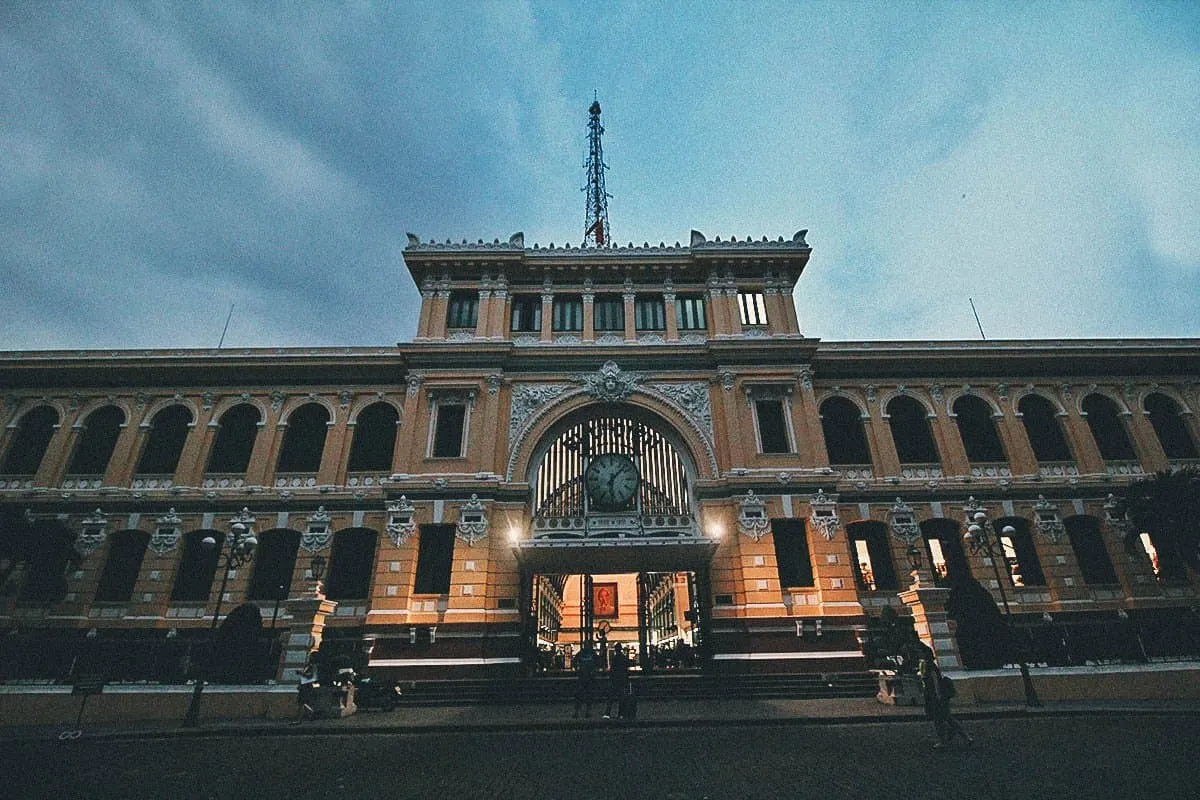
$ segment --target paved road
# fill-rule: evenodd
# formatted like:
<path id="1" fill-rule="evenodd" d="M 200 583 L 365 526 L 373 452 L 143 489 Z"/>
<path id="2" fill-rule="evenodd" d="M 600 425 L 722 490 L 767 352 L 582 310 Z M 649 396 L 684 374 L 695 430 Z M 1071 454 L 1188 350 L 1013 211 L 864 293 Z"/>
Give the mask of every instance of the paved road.
<path id="1" fill-rule="evenodd" d="M 978 740 L 971 750 L 933 751 L 929 726 L 916 722 L 784 725 L 772 724 L 620 727 L 532 732 L 405 733 L 353 731 L 284 736 L 264 735 L 102 740 L 6 742 L 0 757 L 0 798 L 248 798 L 252 800 L 379 797 L 396 798 L 652 798 L 666 800 L 710 798 L 999 798 L 1003 799 L 1193 797 L 1200 774 L 1200 718 L 1182 715 L 1116 714 L 976 720 L 965 723 Z"/>

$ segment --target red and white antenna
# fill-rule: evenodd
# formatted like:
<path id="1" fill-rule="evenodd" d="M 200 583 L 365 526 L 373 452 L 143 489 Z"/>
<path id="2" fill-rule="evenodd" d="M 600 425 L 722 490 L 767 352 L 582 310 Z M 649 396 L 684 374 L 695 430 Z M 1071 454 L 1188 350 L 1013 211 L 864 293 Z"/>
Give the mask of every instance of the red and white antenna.
<path id="1" fill-rule="evenodd" d="M 601 106 L 595 98 L 589 109 L 590 118 L 588 125 L 589 151 L 585 167 L 587 174 L 587 184 L 584 190 L 587 196 L 583 247 L 606 247 L 611 240 L 607 201 L 610 196 L 605 190 L 604 174 L 607 167 L 603 159 L 601 138 L 604 130 L 600 122 Z"/>

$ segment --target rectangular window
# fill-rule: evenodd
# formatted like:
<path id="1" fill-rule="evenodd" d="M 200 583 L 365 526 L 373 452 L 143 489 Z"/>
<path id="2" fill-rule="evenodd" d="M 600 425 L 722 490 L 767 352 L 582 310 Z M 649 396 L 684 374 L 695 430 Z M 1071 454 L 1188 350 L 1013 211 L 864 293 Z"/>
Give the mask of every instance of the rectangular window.
<path id="1" fill-rule="evenodd" d="M 582 331 L 583 327 L 582 297 L 578 295 L 562 295 L 554 297 L 553 306 L 552 330 L 559 332 L 571 332 Z"/>
<path id="2" fill-rule="evenodd" d="M 867 591 L 893 590 L 899 588 L 891 553 L 886 528 L 880 523 L 870 522 L 852 523 L 848 529 L 848 537 L 851 545 L 855 578 L 860 589 Z"/>
<path id="3" fill-rule="evenodd" d="M 678 330 L 707 330 L 707 325 L 704 295 L 693 294 L 695 295 L 678 295 L 676 299 L 676 312 Z"/>
<path id="4" fill-rule="evenodd" d="M 594 302 L 594 331 L 609 331 L 624 332 L 624 301 L 620 295 L 598 295 Z"/>
<path id="5" fill-rule="evenodd" d="M 1028 532 L 1017 531 L 1011 536 L 1003 535 L 999 537 L 1012 584 L 1016 587 L 1043 586 L 1045 581 L 1033 542 Z"/>
<path id="6" fill-rule="evenodd" d="M 435 429 L 432 446 L 432 456 L 436 458 L 457 458 L 462 456 L 462 452 L 467 410 L 465 404 L 459 403 L 440 403 L 436 405 L 435 416 Z"/>
<path id="7" fill-rule="evenodd" d="M 755 401 L 755 406 L 760 444 L 760 452 L 767 454 L 791 452 L 790 439 L 784 414 L 784 403 L 780 400 L 771 399 Z"/>
<path id="8" fill-rule="evenodd" d="M 1098 521 L 1091 517 L 1076 516 L 1066 519 L 1065 524 L 1068 537 L 1081 571 L 1084 582 L 1089 585 L 1118 584 L 1118 578 L 1104 543 Z"/>
<path id="9" fill-rule="evenodd" d="M 768 324 L 763 293 L 759 292 L 738 291 L 738 300 L 740 321 L 743 326 L 764 326 Z"/>
<path id="10" fill-rule="evenodd" d="M 419 529 L 417 562 L 414 589 L 415 594 L 449 594 L 450 589 L 455 537 L 455 525 L 436 524 L 434 525 L 421 525 Z"/>
<path id="11" fill-rule="evenodd" d="M 518 295 L 513 297 L 511 308 L 511 331 L 516 332 L 540 332 L 541 328 L 542 308 L 542 303 L 539 295 Z"/>
<path id="12" fill-rule="evenodd" d="M 477 324 L 478 306 L 478 293 L 473 291 L 456 291 L 450 295 L 447 311 L 447 328 L 454 329 L 475 328 Z"/>
<path id="13" fill-rule="evenodd" d="M 665 310 L 662 295 L 648 295 L 646 296 L 637 296 L 635 300 L 635 321 L 637 330 L 652 331 L 665 330 Z"/>
<path id="14" fill-rule="evenodd" d="M 805 520 L 797 519 L 772 519 L 771 526 L 781 587 L 811 587 L 815 585 L 812 564 L 807 540 Z"/>

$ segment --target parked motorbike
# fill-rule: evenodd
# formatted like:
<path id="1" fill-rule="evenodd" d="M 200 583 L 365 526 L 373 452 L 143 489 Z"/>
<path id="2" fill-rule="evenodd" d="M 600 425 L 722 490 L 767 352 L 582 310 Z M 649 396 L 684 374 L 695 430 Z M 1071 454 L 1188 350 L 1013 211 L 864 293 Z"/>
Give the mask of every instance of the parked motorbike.
<path id="1" fill-rule="evenodd" d="M 360 675 L 356 674 L 349 678 L 355 688 L 354 701 L 359 708 L 369 708 L 390 711 L 394 710 L 399 703 L 402 693 L 399 682 L 374 679 L 370 675 L 364 674 Z"/>

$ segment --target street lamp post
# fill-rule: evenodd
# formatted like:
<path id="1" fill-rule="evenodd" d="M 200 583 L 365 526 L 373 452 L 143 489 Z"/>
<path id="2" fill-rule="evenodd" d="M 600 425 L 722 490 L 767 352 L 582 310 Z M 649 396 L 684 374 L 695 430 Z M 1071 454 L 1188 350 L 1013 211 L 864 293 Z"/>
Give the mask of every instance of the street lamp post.
<path id="1" fill-rule="evenodd" d="M 964 539 L 973 555 L 985 555 L 991 562 L 995 575 L 1010 636 L 1010 641 L 1015 643 L 1015 629 L 1012 614 L 1004 587 L 1004 579 L 999 571 L 998 561 L 1004 558 L 1004 551 L 1000 536 L 993 530 L 989 531 L 987 516 L 983 511 L 975 511 L 967 528 Z M 1017 645 L 1018 664 L 1023 683 L 1026 703 L 1028 707 L 1041 707 L 1042 705 L 1032 682 L 1023 647 Z M 1007 524 L 1000 533 L 1010 537 L 1016 532 L 1015 528 Z"/>
<path id="2" fill-rule="evenodd" d="M 222 553 L 225 558 L 221 584 L 210 628 L 210 645 L 216 641 L 213 635 L 217 626 L 224 596 L 231 571 L 240 567 L 249 562 L 258 543 L 251 526 L 254 519 L 247 508 L 233 519 L 230 528 L 230 535 L 223 538 L 220 543 L 211 535 L 201 540 L 201 545 L 207 550 L 217 549 L 218 564 Z M 212 652 L 211 647 L 209 662 L 197 677 L 187 712 L 183 721 L 184 727 L 194 727 L 198 724 L 200 703 L 206 676 L 211 670 Z M 229 542 L 229 548 L 224 548 L 226 538 Z"/>

